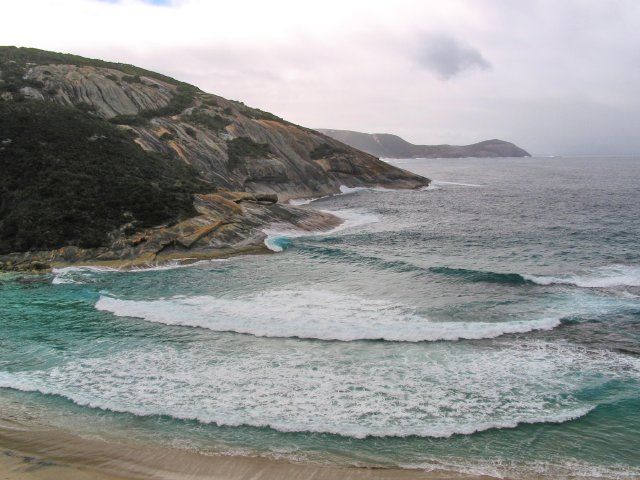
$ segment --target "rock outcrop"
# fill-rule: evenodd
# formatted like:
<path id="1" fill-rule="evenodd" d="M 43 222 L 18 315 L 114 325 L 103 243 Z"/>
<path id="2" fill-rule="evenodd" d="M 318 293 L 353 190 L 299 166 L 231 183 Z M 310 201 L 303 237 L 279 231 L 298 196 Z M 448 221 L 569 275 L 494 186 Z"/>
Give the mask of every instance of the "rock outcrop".
<path id="1" fill-rule="evenodd" d="M 511 143 L 496 139 L 483 141 L 475 144 L 462 146 L 448 145 L 414 145 L 395 135 L 389 134 L 373 134 L 344 130 L 319 129 L 319 131 L 339 141 L 358 149 L 382 158 L 453 158 L 476 157 L 527 157 L 531 154 Z"/>
<path id="2" fill-rule="evenodd" d="M 276 224 L 305 231 L 325 230 L 340 225 L 340 220 L 331 214 L 274 203 L 272 196 L 255 195 L 244 192 L 222 192 L 213 194 L 195 194 L 194 203 L 198 215 L 173 225 L 163 225 L 142 230 L 133 235 L 127 235 L 122 231 L 113 232 L 109 243 L 103 247 L 86 249 L 73 246 L 66 246 L 55 250 L 18 252 L 0 256 L 0 271 L 41 271 L 56 267 L 78 264 L 86 264 L 125 268 L 164 263 L 169 261 L 188 262 L 247 253 L 264 253 L 268 251 L 264 244 L 265 235 L 262 231 L 265 225 Z"/>
<path id="3" fill-rule="evenodd" d="M 159 160 L 158 169 L 170 162 L 188 167 L 196 179 L 181 177 L 170 186 L 178 192 L 192 187 L 196 217 L 184 218 L 185 207 L 173 217 L 168 207 L 165 222 L 150 229 L 143 221 L 129 221 L 132 214 L 122 205 L 110 221 L 119 223 L 100 245 L 87 248 L 71 236 L 48 250 L 0 251 L 0 269 L 43 269 L 49 266 L 78 263 L 112 262 L 130 265 L 179 257 L 201 258 L 263 248 L 261 228 L 270 223 L 283 223 L 298 228 L 328 228 L 337 224 L 335 217 L 281 204 L 290 199 L 338 194 L 341 186 L 380 186 L 390 188 L 416 188 L 428 185 L 429 180 L 397 168 L 319 132 L 295 125 L 269 113 L 201 91 L 195 87 L 162 75 L 133 66 L 32 49 L 0 47 L 0 108 L 5 108 L 5 123 L 13 118 L 7 108 L 21 103 L 32 106 L 54 104 L 83 114 L 87 120 L 83 124 L 102 122 L 112 130 L 105 127 L 69 146 L 69 150 L 111 152 L 109 142 L 117 140 L 120 151 L 133 146 Z M 37 195 L 55 196 L 55 191 L 68 186 L 46 182 L 47 178 L 39 178 L 36 188 L 23 178 L 10 178 L 0 185 L 0 229 L 20 195 L 20 190 L 29 187 Z M 50 169 L 52 165 L 65 164 L 65 147 L 55 150 L 50 138 L 41 141 L 38 160 Z M 10 165 L 20 146 L 16 138 L 4 138 L 0 130 L 0 161 Z M 95 197 L 85 205 L 73 205 L 89 222 L 95 215 Z M 33 212 L 26 224 L 38 230 L 37 216 L 52 212 Z M 10 227 L 18 230 L 23 219 L 15 219 L 15 209 Z M 31 133 L 14 128 L 24 141 Z M 82 175 L 105 175 L 88 168 Z M 117 191 L 117 180 L 110 179 L 112 190 Z M 150 177 L 156 191 L 161 183 Z M 64 212 L 57 211 L 54 215 L 64 218 Z"/>

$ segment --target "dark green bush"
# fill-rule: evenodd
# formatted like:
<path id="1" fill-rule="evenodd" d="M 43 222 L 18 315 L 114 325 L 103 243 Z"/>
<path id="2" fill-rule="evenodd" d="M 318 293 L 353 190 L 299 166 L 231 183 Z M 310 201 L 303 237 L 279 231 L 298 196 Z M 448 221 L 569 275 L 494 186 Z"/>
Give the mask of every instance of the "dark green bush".
<path id="1" fill-rule="evenodd" d="M 219 115 L 211 115 L 200 110 L 197 110 L 192 112 L 189 116 L 182 118 L 192 123 L 195 123 L 213 131 L 218 131 L 222 130 L 231 123 L 230 121 L 225 119 Z"/>
<path id="2" fill-rule="evenodd" d="M 40 101 L 0 102 L 0 132 L 5 140 L 0 147 L 0 253 L 57 248 L 68 245 L 94 247 L 106 244 L 109 232 L 131 222 L 133 231 L 193 216 L 192 193 L 206 190 L 193 169 L 172 159 L 145 151 L 133 141 L 131 134 L 80 110 Z"/>
<path id="3" fill-rule="evenodd" d="M 310 153 L 310 159 L 318 159 L 330 156 L 335 154 L 339 154 L 346 153 L 344 149 L 333 146 L 327 143 L 322 143 L 313 149 Z"/>
<path id="4" fill-rule="evenodd" d="M 242 114 L 252 119 L 261 120 L 267 120 L 276 121 L 281 123 L 290 124 L 287 121 L 269 112 L 247 106 L 243 102 L 231 100 Z"/>
<path id="5" fill-rule="evenodd" d="M 125 75 L 122 77 L 122 81 L 129 83 L 137 83 L 141 84 L 143 83 L 139 75 Z"/>
<path id="6" fill-rule="evenodd" d="M 268 155 L 269 151 L 269 145 L 266 143 L 260 143 L 253 141 L 250 137 L 241 136 L 227 141 L 227 149 L 229 162 L 228 165 L 231 170 L 237 168 L 243 159 L 258 158 Z"/>
<path id="7" fill-rule="evenodd" d="M 139 115 L 118 115 L 109 119 L 110 123 L 121 125 L 140 126 L 144 126 L 149 123 L 149 119 Z"/>
<path id="8" fill-rule="evenodd" d="M 94 113 L 96 110 L 94 106 L 89 104 L 85 102 L 79 102 L 74 105 L 75 107 L 76 108 L 84 112 L 90 113 Z"/>
<path id="9" fill-rule="evenodd" d="M 157 109 L 141 111 L 139 115 L 148 118 L 163 116 L 172 116 L 180 113 L 193 105 L 195 96 L 198 89 L 190 85 L 184 84 L 179 84 L 168 105 Z"/>

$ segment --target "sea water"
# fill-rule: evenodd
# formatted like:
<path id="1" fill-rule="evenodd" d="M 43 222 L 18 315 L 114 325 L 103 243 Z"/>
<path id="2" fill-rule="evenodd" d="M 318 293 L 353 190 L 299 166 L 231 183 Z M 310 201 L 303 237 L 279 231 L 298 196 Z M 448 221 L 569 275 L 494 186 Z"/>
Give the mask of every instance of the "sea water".
<path id="1" fill-rule="evenodd" d="M 0 275 L 0 408 L 36 408 L 50 423 L 106 438 L 126 431 L 127 438 L 208 453 L 229 453 L 325 464 L 454 470 L 502 477 L 544 475 L 554 478 L 640 478 L 640 157 L 572 158 L 393 160 L 397 165 L 435 180 L 424 190 L 343 189 L 342 195 L 315 200 L 303 207 L 333 212 L 348 221 L 328 233 L 301 235 L 267 228 L 267 244 L 278 253 L 131 271 L 93 268 L 67 268 L 42 276 Z"/>

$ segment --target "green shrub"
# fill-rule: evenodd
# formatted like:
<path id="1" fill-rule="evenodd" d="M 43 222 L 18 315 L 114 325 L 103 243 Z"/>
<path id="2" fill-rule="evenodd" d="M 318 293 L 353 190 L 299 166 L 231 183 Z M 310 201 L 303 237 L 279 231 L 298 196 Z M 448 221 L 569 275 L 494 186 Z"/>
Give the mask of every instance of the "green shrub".
<path id="1" fill-rule="evenodd" d="M 75 107 L 76 108 L 84 112 L 91 113 L 95 113 L 96 110 L 94 106 L 85 102 L 79 102 L 74 105 Z"/>
<path id="2" fill-rule="evenodd" d="M 138 114 L 146 118 L 151 118 L 163 116 L 172 116 L 180 113 L 193 105 L 197 88 L 186 84 L 180 84 L 177 88 L 169 102 L 166 106 L 150 110 L 143 110 Z"/>
<path id="3" fill-rule="evenodd" d="M 149 119 L 146 118 L 139 115 L 117 115 L 117 116 L 110 118 L 109 121 L 111 123 L 120 125 L 141 126 L 145 126 L 149 123 Z"/>
<path id="4" fill-rule="evenodd" d="M 12 140 L 0 146 L 0 253 L 57 248 L 68 245 L 95 247 L 107 244 L 109 232 L 130 223 L 132 232 L 145 228 L 190 217 L 195 214 L 192 201 L 192 193 L 207 190 L 192 168 L 164 156 L 145 151 L 133 141 L 131 132 L 122 131 L 111 124 L 77 109 L 39 101 L 0 102 L 0 130 L 4 138 Z"/>
<path id="5" fill-rule="evenodd" d="M 219 115 L 211 115 L 200 110 L 197 110 L 192 112 L 189 116 L 183 118 L 190 122 L 198 124 L 210 130 L 215 131 L 222 131 L 225 127 L 231 123 L 230 121 L 225 119 Z"/>
<path id="6" fill-rule="evenodd" d="M 136 83 L 141 84 L 143 83 L 139 75 L 125 75 L 122 77 L 122 81 L 129 83 Z"/>
<path id="7" fill-rule="evenodd" d="M 237 168 L 243 159 L 258 158 L 268 155 L 269 151 L 269 145 L 266 143 L 260 143 L 253 141 L 250 137 L 241 136 L 227 141 L 227 149 L 229 162 L 228 165 L 231 170 Z"/>
<path id="8" fill-rule="evenodd" d="M 240 101 L 231 100 L 242 114 L 252 119 L 261 120 L 267 120 L 276 121 L 281 123 L 290 124 L 287 121 L 269 112 L 264 111 L 259 109 L 250 107 L 246 105 Z"/>
<path id="9" fill-rule="evenodd" d="M 313 149 L 310 153 L 310 159 L 318 159 L 331 156 L 331 155 L 338 154 L 346 153 L 346 150 L 341 148 L 335 147 L 327 143 L 322 143 Z"/>

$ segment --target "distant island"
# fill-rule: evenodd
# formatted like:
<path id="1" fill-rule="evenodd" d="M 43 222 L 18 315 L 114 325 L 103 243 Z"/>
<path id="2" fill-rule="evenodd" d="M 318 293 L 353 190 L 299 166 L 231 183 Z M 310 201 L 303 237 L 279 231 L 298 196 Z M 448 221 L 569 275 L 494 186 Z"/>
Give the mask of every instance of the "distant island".
<path id="1" fill-rule="evenodd" d="M 453 158 L 476 157 L 526 157 L 531 156 L 528 152 L 509 142 L 496 139 L 488 140 L 470 145 L 457 146 L 453 145 L 415 145 L 410 143 L 398 136 L 391 134 L 370 134 L 348 130 L 318 129 L 318 131 L 334 139 L 375 156 L 382 158 Z"/>
<path id="2" fill-rule="evenodd" d="M 265 111 L 201 91 L 197 87 L 135 66 L 28 48 L 0 47 L 0 256 L 0 270 L 43 270 L 70 264 L 101 264 L 119 267 L 162 262 L 184 258 L 197 259 L 265 250 L 263 227 L 273 223 L 306 230 L 328 229 L 341 221 L 334 216 L 281 203 L 291 199 L 340 193 L 340 186 L 380 186 L 392 188 L 420 188 L 430 180 L 395 167 L 311 129 L 301 127 Z"/>

